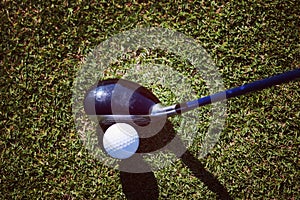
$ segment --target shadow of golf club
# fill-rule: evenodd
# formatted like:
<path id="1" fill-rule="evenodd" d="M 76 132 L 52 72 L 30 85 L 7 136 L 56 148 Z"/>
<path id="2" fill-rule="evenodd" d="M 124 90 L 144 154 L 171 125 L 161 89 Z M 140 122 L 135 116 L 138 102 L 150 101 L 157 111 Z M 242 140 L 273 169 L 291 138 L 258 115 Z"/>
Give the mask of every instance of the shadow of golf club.
<path id="1" fill-rule="evenodd" d="M 188 151 L 186 151 L 186 153 L 182 155 L 181 159 L 194 175 L 196 177 L 203 182 L 205 186 L 207 186 L 208 189 L 213 192 L 217 195 L 218 199 L 222 199 L 226 200 L 233 199 L 229 194 L 227 190 L 218 180 L 213 174 L 209 172 L 205 169 L 203 164 L 197 159 Z"/>
<path id="2" fill-rule="evenodd" d="M 143 173 L 132 173 L 128 172 L 120 171 L 120 175 L 122 186 L 123 191 L 127 199 L 132 200 L 141 200 L 139 199 L 148 200 L 154 200 L 159 198 L 159 190 L 158 186 L 157 181 L 153 172 L 152 171 Z M 227 199 L 232 199 L 229 194 L 227 190 L 218 180 L 214 175 L 206 170 L 201 162 L 197 159 L 188 151 L 182 155 L 181 159 L 194 175 L 197 178 L 203 182 L 208 189 L 216 194 L 218 199 L 229 200 Z M 141 159 L 141 163 L 137 164 L 140 165 L 143 161 L 144 169 L 147 164 Z"/>
<path id="3" fill-rule="evenodd" d="M 218 199 L 232 199 L 229 194 L 227 190 L 218 180 L 213 174 L 207 171 L 202 163 L 196 158 L 187 150 L 185 148 L 178 136 L 177 138 L 175 131 L 171 122 L 168 120 L 165 126 L 158 134 L 149 138 L 142 138 L 140 141 L 140 146 L 137 152 L 149 152 L 161 149 L 168 144 L 171 140 L 175 140 L 174 145 L 169 146 L 168 150 L 169 150 L 175 153 L 175 156 L 178 152 L 178 149 L 184 148 L 184 153 L 178 154 L 183 163 L 188 167 L 195 177 L 202 181 L 208 189 L 216 194 Z M 127 199 L 132 200 L 136 200 L 140 199 L 147 200 L 154 200 L 159 198 L 159 190 L 157 181 L 154 174 L 151 170 L 151 168 L 143 159 L 139 154 L 135 154 L 133 158 L 125 159 L 120 162 L 120 175 L 122 187 L 124 193 Z M 149 172 L 141 173 L 133 173 L 122 171 L 122 167 L 136 167 L 141 168 Z"/>

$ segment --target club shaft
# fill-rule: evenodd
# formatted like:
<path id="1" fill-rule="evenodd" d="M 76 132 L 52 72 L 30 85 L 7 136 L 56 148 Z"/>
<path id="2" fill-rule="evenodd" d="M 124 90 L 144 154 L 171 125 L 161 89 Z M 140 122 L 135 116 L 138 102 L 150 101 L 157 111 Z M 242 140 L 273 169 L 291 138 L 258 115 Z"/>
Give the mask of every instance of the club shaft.
<path id="1" fill-rule="evenodd" d="M 270 77 L 265 79 L 259 80 L 240 86 L 223 91 L 191 101 L 170 106 L 164 107 L 160 107 L 154 112 L 148 115 L 99 115 L 101 116 L 95 115 L 90 117 L 97 118 L 103 124 L 110 125 L 117 122 L 133 122 L 140 125 L 146 125 L 155 118 L 159 119 L 166 116 L 172 116 L 187 112 L 196 108 L 217 102 L 227 99 L 243 95 L 251 92 L 256 91 L 262 90 L 270 87 L 284 83 L 289 82 L 298 78 L 300 78 L 300 68 Z"/>
<path id="2" fill-rule="evenodd" d="M 175 115 L 176 114 L 180 114 L 194 109 L 198 107 L 221 101 L 227 99 L 239 96 L 246 94 L 250 92 L 262 90 L 268 88 L 272 86 L 277 85 L 291 81 L 300 78 L 300 68 L 277 75 L 264 79 L 255 81 L 238 87 L 233 88 L 220 92 L 191 101 L 188 101 L 188 102 L 175 105 L 174 110 L 175 108 L 174 112 L 169 112 L 169 116 Z"/>

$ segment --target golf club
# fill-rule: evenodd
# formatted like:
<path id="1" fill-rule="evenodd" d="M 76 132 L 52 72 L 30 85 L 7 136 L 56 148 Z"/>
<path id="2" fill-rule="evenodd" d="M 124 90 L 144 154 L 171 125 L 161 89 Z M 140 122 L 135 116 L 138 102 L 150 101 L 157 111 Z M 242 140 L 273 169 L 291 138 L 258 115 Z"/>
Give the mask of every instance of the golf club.
<path id="1" fill-rule="evenodd" d="M 94 86 L 88 91 L 84 100 L 84 107 L 86 114 L 103 125 L 110 125 L 119 122 L 127 123 L 132 122 L 138 125 L 143 126 L 148 124 L 154 120 L 158 120 L 162 117 L 168 117 L 187 112 L 196 108 L 227 99 L 243 95 L 247 93 L 264 89 L 276 85 L 284 83 L 300 78 L 300 68 L 280 74 L 264 79 L 255 81 L 241 86 L 236 87 L 194 100 L 165 107 L 161 105 L 157 97 L 148 89 L 136 83 L 127 80 L 119 79 L 112 79 L 101 81 L 96 85 Z M 129 100 L 128 104 L 125 103 L 124 96 Z M 112 107 L 119 108 L 116 112 Z"/>

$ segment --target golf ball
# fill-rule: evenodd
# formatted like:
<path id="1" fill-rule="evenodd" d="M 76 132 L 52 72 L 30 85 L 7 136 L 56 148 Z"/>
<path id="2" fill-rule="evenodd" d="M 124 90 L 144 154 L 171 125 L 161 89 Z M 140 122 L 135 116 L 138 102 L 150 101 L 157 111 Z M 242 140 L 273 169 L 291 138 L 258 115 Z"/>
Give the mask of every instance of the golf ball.
<path id="1" fill-rule="evenodd" d="M 139 144 L 139 137 L 137 131 L 131 125 L 124 123 L 116 123 L 109 127 L 106 131 L 103 138 L 103 146 L 105 150 L 111 157 L 119 159 L 125 159 L 131 157 L 137 151 Z"/>

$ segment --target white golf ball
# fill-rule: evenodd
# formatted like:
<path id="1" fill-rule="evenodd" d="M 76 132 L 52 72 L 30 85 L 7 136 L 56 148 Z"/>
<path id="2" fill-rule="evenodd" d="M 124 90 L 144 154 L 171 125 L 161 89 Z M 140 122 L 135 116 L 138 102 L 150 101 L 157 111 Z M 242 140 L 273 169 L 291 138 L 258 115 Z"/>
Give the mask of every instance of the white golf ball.
<path id="1" fill-rule="evenodd" d="M 108 128 L 105 133 L 103 139 L 103 144 L 104 148 L 109 155 L 114 158 L 121 159 L 125 159 L 131 157 L 137 151 L 139 144 L 139 137 L 137 132 L 131 125 L 124 123 L 116 123 Z"/>

